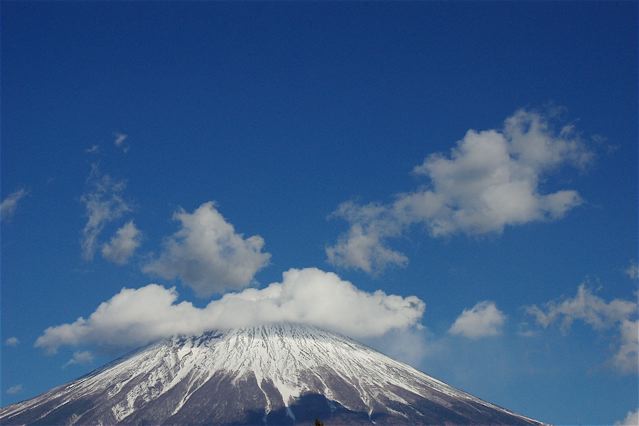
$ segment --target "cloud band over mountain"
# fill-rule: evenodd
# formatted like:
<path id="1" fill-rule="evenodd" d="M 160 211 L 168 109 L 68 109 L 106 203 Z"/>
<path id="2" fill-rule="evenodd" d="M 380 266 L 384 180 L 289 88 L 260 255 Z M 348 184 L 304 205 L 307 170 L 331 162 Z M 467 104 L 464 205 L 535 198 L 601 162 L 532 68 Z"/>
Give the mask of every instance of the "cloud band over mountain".
<path id="1" fill-rule="evenodd" d="M 379 336 L 393 329 L 403 329 L 418 326 L 425 309 L 425 302 L 414 296 L 389 295 L 380 290 L 370 293 L 359 289 L 349 282 L 341 279 L 338 275 L 313 268 L 288 270 L 284 272 L 282 281 L 273 283 L 262 289 L 247 289 L 238 293 L 229 293 L 200 309 L 187 301 L 177 302 L 178 294 L 175 288 L 166 288 L 157 284 L 152 284 L 136 289 L 125 288 L 101 305 L 87 318 L 80 317 L 74 322 L 47 328 L 34 345 L 52 353 L 62 346 L 92 345 L 106 347 L 132 347 L 142 345 L 158 339 L 175 335 L 191 335 L 213 329 L 243 327 L 266 323 L 289 322 L 313 325 L 358 338 Z"/>

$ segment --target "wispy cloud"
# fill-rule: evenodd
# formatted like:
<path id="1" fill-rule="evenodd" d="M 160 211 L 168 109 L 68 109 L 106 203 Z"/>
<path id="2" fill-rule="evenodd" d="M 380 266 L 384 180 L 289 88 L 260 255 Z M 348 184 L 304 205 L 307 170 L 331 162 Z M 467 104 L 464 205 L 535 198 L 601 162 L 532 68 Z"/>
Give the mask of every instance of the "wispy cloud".
<path id="1" fill-rule="evenodd" d="M 5 340 L 5 344 L 6 346 L 15 347 L 19 345 L 19 340 L 17 337 L 11 336 L 13 337 L 10 337 Z"/>
<path id="2" fill-rule="evenodd" d="M 619 341 L 619 346 L 612 360 L 614 366 L 621 371 L 627 373 L 635 373 L 639 372 L 639 320 L 633 320 L 626 319 L 620 322 L 619 327 L 620 334 Z"/>
<path id="3" fill-rule="evenodd" d="M 85 148 L 85 153 L 90 154 L 95 154 L 99 153 L 100 150 L 99 145 L 98 145 L 95 144 L 90 147 L 86 149 Z"/>
<path id="4" fill-rule="evenodd" d="M 63 365 L 63 368 L 76 364 L 81 365 L 88 364 L 92 363 L 94 359 L 94 355 L 89 351 L 77 351 L 73 353 L 72 358 Z"/>
<path id="5" fill-rule="evenodd" d="M 593 293 L 584 283 L 577 288 L 577 294 L 571 298 L 566 298 L 559 301 L 554 300 L 548 302 L 541 308 L 535 305 L 526 308 L 527 313 L 533 316 L 539 324 L 545 328 L 556 322 L 560 322 L 562 331 L 567 332 L 574 321 L 580 320 L 598 330 L 603 330 L 611 327 L 625 319 L 629 318 L 637 309 L 637 303 L 621 299 L 617 299 L 607 302 Z"/>
<path id="6" fill-rule="evenodd" d="M 181 210 L 174 214 L 174 219 L 180 222 L 180 230 L 165 240 L 162 251 L 158 258 L 144 266 L 143 271 L 167 279 L 179 278 L 184 284 L 194 289 L 197 294 L 203 297 L 229 290 L 246 287 L 251 283 L 255 274 L 269 263 L 270 254 L 262 251 L 264 244 L 263 237 L 256 235 L 246 238 L 235 231 L 234 227 L 219 213 L 211 201 L 203 204 L 192 213 Z"/>
<path id="7" fill-rule="evenodd" d="M 331 215 L 346 220 L 350 225 L 348 232 L 340 236 L 335 244 L 326 248 L 327 260 L 336 266 L 359 269 L 368 273 L 377 273 L 390 266 L 403 266 L 408 262 L 406 256 L 387 246 L 390 239 L 398 237 L 413 225 L 423 225 L 432 237 L 442 237 L 457 234 L 477 235 L 502 232 L 506 227 L 538 221 L 550 221 L 560 218 L 583 201 L 577 190 L 565 189 L 544 193 L 540 185 L 550 173 L 565 165 L 583 169 L 592 159 L 593 155 L 582 142 L 572 126 L 564 126 L 557 130 L 553 127 L 549 118 L 537 112 L 519 110 L 506 120 L 502 128 L 482 131 L 469 130 L 448 155 L 440 153 L 431 154 L 419 165 L 414 168 L 413 174 L 427 178 L 427 185 L 412 192 L 395 195 L 395 201 L 389 204 L 373 203 L 362 205 L 351 202 L 344 203 Z"/>
<path id="8" fill-rule="evenodd" d="M 114 145 L 117 147 L 122 149 L 124 153 L 128 152 L 129 148 L 128 144 L 125 144 L 125 142 L 128 138 L 128 135 L 120 132 L 115 132 L 114 135 Z"/>
<path id="9" fill-rule="evenodd" d="M 89 260 L 93 259 L 98 243 L 98 239 L 106 224 L 112 222 L 131 210 L 128 204 L 123 197 L 123 193 L 126 186 L 126 182 L 122 180 L 116 180 L 107 174 L 102 174 L 99 169 L 98 165 L 93 164 L 87 182 L 87 189 L 81 198 L 86 210 L 87 222 L 83 228 L 81 241 L 82 255 L 85 260 Z"/>
<path id="10" fill-rule="evenodd" d="M 271 284 L 263 289 L 247 289 L 238 293 L 230 293 L 217 300 L 211 301 L 205 308 L 199 308 L 186 301 L 176 303 L 178 296 L 175 288 L 168 289 L 154 283 L 137 289 L 123 289 L 109 300 L 103 303 L 86 319 L 81 317 L 75 322 L 47 328 L 36 342 L 36 346 L 53 353 L 61 346 L 95 345 L 100 346 L 137 346 L 160 338 L 183 334 L 198 334 L 211 329 L 240 327 L 266 323 L 285 322 L 309 324 L 360 338 L 380 336 L 394 329 L 403 329 L 418 326 L 425 309 L 425 303 L 415 296 L 389 295 L 380 290 L 371 293 L 359 289 L 349 282 L 341 279 L 338 275 L 313 268 L 301 269 L 291 269 L 284 273 L 282 281 Z"/>
<path id="11" fill-rule="evenodd" d="M 22 384 L 18 384 L 7 388 L 6 393 L 10 395 L 15 395 L 21 393 L 24 389 Z"/>
<path id="12" fill-rule="evenodd" d="M 499 310 L 494 302 L 490 301 L 483 301 L 478 303 L 470 309 L 464 309 L 463 311 L 450 328 L 449 333 L 466 337 L 472 339 L 477 339 L 485 337 L 500 335 L 506 318 L 503 312 Z"/>
<path id="13" fill-rule="evenodd" d="M 382 335 L 364 339 L 363 342 L 369 346 L 378 350 L 394 359 L 404 362 L 419 369 L 422 361 L 426 358 L 433 347 L 434 340 L 430 339 L 431 335 L 425 326 L 412 326 L 407 328 L 393 329 Z"/>
<path id="14" fill-rule="evenodd" d="M 101 251 L 104 258 L 114 263 L 121 265 L 127 263 L 129 259 L 140 245 L 141 233 L 137 228 L 133 221 L 129 221 L 115 232 L 116 233 L 109 242 L 104 244 Z"/>
<path id="15" fill-rule="evenodd" d="M 637 280 L 639 279 L 639 266 L 635 260 L 631 260 L 628 266 L 625 270 L 625 273 L 630 279 Z"/>
<path id="16" fill-rule="evenodd" d="M 562 332 L 567 333 L 574 321 L 581 321 L 589 325 L 594 329 L 600 332 L 614 328 L 618 330 L 618 347 L 612 359 L 612 365 L 620 371 L 626 373 L 636 373 L 638 369 L 639 345 L 639 322 L 636 318 L 638 310 L 638 305 L 636 301 L 614 299 L 608 302 L 593 293 L 586 285 L 582 284 L 578 287 L 577 294 L 571 298 L 549 301 L 542 308 L 535 305 L 526 308 L 527 313 L 533 317 L 542 327 L 546 328 L 555 323 L 560 323 Z"/>
<path id="17" fill-rule="evenodd" d="M 5 221 L 10 219 L 14 215 L 19 203 L 28 193 L 26 189 L 22 188 L 7 196 L 0 204 L 0 220 Z"/>

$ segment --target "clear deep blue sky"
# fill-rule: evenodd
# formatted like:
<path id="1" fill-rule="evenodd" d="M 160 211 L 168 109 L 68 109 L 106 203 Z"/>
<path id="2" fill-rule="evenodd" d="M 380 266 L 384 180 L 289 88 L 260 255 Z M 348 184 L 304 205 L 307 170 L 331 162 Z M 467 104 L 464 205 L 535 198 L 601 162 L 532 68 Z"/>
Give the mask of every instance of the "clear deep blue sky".
<path id="1" fill-rule="evenodd" d="M 18 346 L 2 346 L 2 405 L 25 399 L 87 372 L 116 355 L 97 351 L 93 363 L 63 366 L 75 349 L 65 347 L 52 357 L 32 345 L 45 328 L 86 316 L 124 287 L 140 287 L 150 282 L 177 286 L 182 298 L 201 306 L 207 302 L 177 282 L 147 276 L 139 267 L 178 226 L 170 217 L 180 206 L 189 212 L 212 199 L 224 216 L 243 235 L 261 235 L 272 259 L 255 277 L 258 287 L 278 280 L 287 268 L 313 266 L 335 272 L 364 290 L 417 296 L 428 305 L 422 322 L 437 348 L 413 363 L 425 372 L 488 400 L 548 422 L 610 424 L 637 408 L 637 374 L 623 374 L 606 365 L 620 339 L 614 327 L 600 332 L 579 320 L 564 334 L 557 325 L 527 337 L 517 334 L 521 323 L 530 320 L 521 307 L 575 295 L 579 284 L 587 280 L 599 298 L 636 301 L 637 282 L 624 272 L 637 257 L 637 2 L 429 3 L 157 3 L 2 2 L 2 200 L 23 187 L 27 191 L 10 219 L 2 222 L 2 338 L 18 337 Z M 417 226 L 392 242 L 411 262 L 375 275 L 328 264 L 324 250 L 348 229 L 344 221 L 327 217 L 344 201 L 389 203 L 396 194 L 416 189 L 420 182 L 409 172 L 432 152 L 447 155 L 468 129 L 496 129 L 519 108 L 547 109 L 561 105 L 565 121 L 573 123 L 596 157 L 585 170 L 562 168 L 539 184 L 544 188 L 577 190 L 585 201 L 558 221 L 534 221 L 490 235 L 432 238 Z M 93 162 L 113 178 L 127 180 L 126 195 L 134 209 L 129 216 L 143 233 L 142 244 L 130 262 L 119 267 L 98 256 L 91 262 L 83 261 L 79 242 L 86 218 L 81 197 Z M 493 300 L 508 318 L 500 335 L 474 341 L 446 333 L 458 314 L 482 300 Z M 127 153 L 113 144 L 116 131 L 127 135 Z M 107 240 L 123 222 L 108 223 L 101 240 Z M 20 392 L 7 394 L 8 387 L 23 385 Z M 100 154 L 84 153 L 97 144 Z"/>

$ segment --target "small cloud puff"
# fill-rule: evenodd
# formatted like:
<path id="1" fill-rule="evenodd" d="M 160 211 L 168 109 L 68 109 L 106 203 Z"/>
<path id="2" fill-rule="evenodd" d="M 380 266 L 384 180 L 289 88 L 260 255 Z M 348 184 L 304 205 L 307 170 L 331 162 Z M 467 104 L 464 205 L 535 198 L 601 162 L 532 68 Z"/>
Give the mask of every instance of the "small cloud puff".
<path id="1" fill-rule="evenodd" d="M 7 394 L 11 395 L 15 395 L 21 393 L 24 389 L 22 384 L 18 384 L 8 388 L 6 391 Z"/>
<path id="2" fill-rule="evenodd" d="M 494 302 L 490 301 L 483 301 L 478 303 L 470 309 L 464 309 L 463 311 L 450 328 L 449 333 L 466 337 L 472 339 L 478 339 L 480 338 L 499 335 L 505 322 L 506 316 L 496 306 Z"/>
<path id="3" fill-rule="evenodd" d="M 5 340 L 5 344 L 6 346 L 15 347 L 19 345 L 19 340 L 17 337 L 11 336 L 13 337 L 10 337 Z"/>
<path id="4" fill-rule="evenodd" d="M 34 345 L 52 353 L 62 346 L 93 345 L 107 347 L 126 347 L 137 346 L 174 335 L 196 335 L 208 330 L 241 327 L 267 323 L 286 322 L 306 324 L 331 330 L 357 338 L 379 337 L 391 330 L 399 330 L 419 326 L 426 305 L 416 296 L 389 295 L 380 290 L 371 293 L 363 291 L 332 273 L 313 268 L 300 269 L 290 269 L 283 274 L 282 282 L 273 283 L 262 289 L 247 289 L 238 293 L 230 293 L 202 308 L 195 307 L 188 301 L 177 302 L 178 294 L 174 288 L 168 289 L 156 284 L 151 284 L 138 289 L 123 289 L 109 300 L 103 303 L 86 319 L 82 317 L 74 322 L 47 328 Z"/>
<path id="5" fill-rule="evenodd" d="M 4 221 L 8 220 L 14 215 L 19 203 L 28 193 L 27 189 L 22 188 L 7 196 L 0 204 L 0 220 Z"/>
<path id="6" fill-rule="evenodd" d="M 114 135 L 114 145 L 117 147 L 122 149 L 124 153 L 127 153 L 129 149 L 129 145 L 125 144 L 126 139 L 127 141 L 128 135 L 120 132 L 115 132 Z"/>
<path id="7" fill-rule="evenodd" d="M 637 280 L 639 279 L 639 266 L 636 261 L 632 260 L 628 266 L 625 270 L 625 273 L 630 279 Z"/>
<path id="8" fill-rule="evenodd" d="M 236 290 L 249 286 L 257 272 L 269 263 L 271 255 L 262 251 L 265 242 L 261 236 L 255 235 L 247 238 L 236 232 L 234 227 L 217 210 L 213 202 L 208 202 L 201 205 L 192 213 L 181 210 L 174 214 L 174 219 L 180 222 L 180 230 L 165 240 L 161 254 L 143 267 L 143 272 L 167 279 L 177 278 L 195 291 L 198 296 L 205 297 L 228 290 Z"/>
<path id="9" fill-rule="evenodd" d="M 114 263 L 121 265 L 125 264 L 133 254 L 135 250 L 139 247 L 141 238 L 141 233 L 137 228 L 133 221 L 129 221 L 119 229 L 116 232 L 109 242 L 104 244 L 101 251 L 104 258 Z"/>
<path id="10" fill-rule="evenodd" d="M 85 149 L 85 153 L 88 154 L 98 154 L 100 150 L 100 149 L 99 145 L 95 144 L 89 147 L 90 148 Z"/>

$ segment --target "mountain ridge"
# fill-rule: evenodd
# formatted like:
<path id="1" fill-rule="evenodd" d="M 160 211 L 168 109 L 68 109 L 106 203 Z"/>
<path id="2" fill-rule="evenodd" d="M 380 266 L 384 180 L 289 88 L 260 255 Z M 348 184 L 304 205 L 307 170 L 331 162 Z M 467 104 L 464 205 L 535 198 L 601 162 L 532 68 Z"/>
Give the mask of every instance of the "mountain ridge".
<path id="1" fill-rule="evenodd" d="M 237 329 L 210 331 L 198 336 L 176 336 L 141 348 L 68 384 L 60 386 L 32 399 L 0 409 L 0 423 L 5 424 L 255 424 L 311 424 L 316 417 L 330 424 L 481 424 L 538 425 L 542 423 L 514 413 L 459 390 L 344 336 L 314 327 L 291 324 L 271 324 Z"/>

